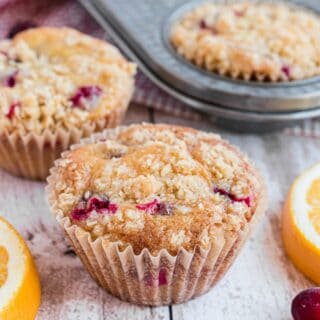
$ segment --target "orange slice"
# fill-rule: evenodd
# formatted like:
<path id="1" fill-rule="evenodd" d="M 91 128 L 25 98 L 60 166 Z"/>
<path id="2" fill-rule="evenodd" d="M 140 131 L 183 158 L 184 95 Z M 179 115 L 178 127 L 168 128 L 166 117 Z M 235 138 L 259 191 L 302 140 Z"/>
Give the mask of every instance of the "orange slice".
<path id="1" fill-rule="evenodd" d="M 11 320 L 34 320 L 40 304 L 40 282 L 36 268 L 29 250 L 23 239 L 13 227 L 6 221 L 0 217 L 0 319 Z"/>
<path id="2" fill-rule="evenodd" d="M 299 270 L 305 274 L 308 278 L 320 285 L 320 163 L 307 170 L 297 177 L 290 189 L 284 209 L 283 218 L 283 237 L 285 249 L 288 255 Z"/>

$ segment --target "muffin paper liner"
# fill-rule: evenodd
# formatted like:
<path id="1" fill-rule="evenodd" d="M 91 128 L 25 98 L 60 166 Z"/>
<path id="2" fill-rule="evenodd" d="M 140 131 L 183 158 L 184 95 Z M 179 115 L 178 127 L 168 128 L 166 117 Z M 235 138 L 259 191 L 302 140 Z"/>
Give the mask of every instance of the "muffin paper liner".
<path id="1" fill-rule="evenodd" d="M 73 245 L 75 251 L 90 274 L 99 284 L 110 293 L 122 300 L 137 304 L 155 306 L 184 302 L 201 295 L 209 290 L 217 283 L 230 267 L 253 228 L 266 209 L 267 200 L 265 187 L 263 183 L 260 199 L 250 222 L 244 225 L 239 232 L 225 232 L 221 230 L 212 242 L 209 249 L 204 249 L 198 246 L 191 253 L 181 248 L 176 255 L 171 255 L 167 250 L 163 249 L 154 257 L 147 248 L 143 249 L 140 254 L 135 254 L 130 244 L 122 250 L 121 242 L 110 242 L 102 237 L 92 240 L 90 233 L 77 226 L 72 224 L 70 218 L 64 216 L 57 206 L 54 191 L 57 168 L 53 167 L 48 180 L 47 192 L 49 204 L 58 222 L 63 229 Z M 112 130 L 107 130 L 82 141 L 82 144 L 106 138 L 122 127 Z M 61 156 L 63 157 L 68 153 L 66 152 Z M 73 145 L 72 149 L 78 147 Z"/>
<path id="2" fill-rule="evenodd" d="M 41 134 L 19 132 L 9 133 L 5 131 L 0 132 L 0 167 L 15 175 L 27 178 L 45 180 L 49 174 L 49 170 L 53 166 L 55 159 L 59 158 L 62 152 L 68 149 L 70 145 L 79 142 L 81 138 L 89 136 L 95 132 L 101 131 L 106 128 L 111 128 L 117 126 L 121 121 L 127 108 L 123 107 L 113 111 L 103 119 L 83 125 L 81 129 L 76 128 L 64 129 L 59 129 L 54 132 L 46 130 Z"/>

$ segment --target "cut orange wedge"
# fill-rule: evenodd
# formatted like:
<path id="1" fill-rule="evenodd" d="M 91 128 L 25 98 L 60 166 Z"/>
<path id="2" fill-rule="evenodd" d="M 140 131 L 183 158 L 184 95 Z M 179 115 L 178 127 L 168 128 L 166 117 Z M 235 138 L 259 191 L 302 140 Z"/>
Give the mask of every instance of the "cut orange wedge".
<path id="1" fill-rule="evenodd" d="M 297 177 L 290 189 L 284 209 L 283 218 L 283 239 L 286 252 L 298 269 L 314 282 L 320 285 L 320 163 L 307 170 Z"/>
<path id="2" fill-rule="evenodd" d="M 29 250 L 23 239 L 13 227 L 6 221 L 0 217 L 0 320 L 34 320 L 36 316 L 40 303 L 40 283 L 37 271 Z"/>

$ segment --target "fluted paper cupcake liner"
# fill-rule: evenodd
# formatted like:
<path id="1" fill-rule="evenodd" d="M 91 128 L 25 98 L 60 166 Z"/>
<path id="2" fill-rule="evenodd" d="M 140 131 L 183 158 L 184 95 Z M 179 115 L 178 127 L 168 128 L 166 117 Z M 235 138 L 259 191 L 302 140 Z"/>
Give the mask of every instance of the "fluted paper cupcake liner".
<path id="1" fill-rule="evenodd" d="M 27 178 L 45 180 L 49 174 L 49 170 L 53 166 L 55 159 L 59 158 L 62 152 L 68 149 L 71 145 L 79 142 L 81 138 L 88 137 L 93 133 L 101 131 L 106 128 L 112 128 L 120 124 L 126 110 L 126 106 L 113 111 L 103 119 L 95 122 L 91 122 L 83 125 L 81 129 L 76 128 L 64 129 L 58 129 L 54 132 L 46 130 L 41 134 L 30 133 L 26 134 L 19 131 L 12 133 L 6 131 L 0 132 L 0 167 L 15 175 Z"/>
<path id="2" fill-rule="evenodd" d="M 175 256 L 170 255 L 165 249 L 161 250 L 157 256 L 153 256 L 146 248 L 138 256 L 129 245 L 123 252 L 119 248 L 119 243 L 109 243 L 101 237 L 93 241 L 89 233 L 72 224 L 68 218 L 59 213 L 56 218 L 72 243 L 75 251 L 90 274 L 99 284 L 110 293 L 122 300 L 137 304 L 156 306 L 184 302 L 203 294 L 213 287 L 229 268 L 249 234 L 251 227 L 247 226 L 237 234 L 229 235 L 226 239 L 221 232 L 211 246 L 207 251 L 198 247 L 193 252 L 189 252 L 182 248 Z"/>
<path id="3" fill-rule="evenodd" d="M 50 207 L 60 225 L 71 242 L 75 251 L 90 274 L 100 285 L 110 293 L 122 300 L 137 304 L 156 306 L 184 302 L 201 295 L 213 287 L 229 268 L 239 252 L 254 226 L 265 211 L 267 202 L 265 189 L 262 178 L 260 179 L 263 186 L 256 210 L 250 222 L 244 225 L 239 232 L 225 232 L 221 231 L 216 236 L 209 249 L 205 250 L 198 246 L 191 253 L 181 248 L 176 255 L 171 255 L 167 250 L 163 249 L 154 257 L 147 248 L 143 249 L 140 254 L 135 254 L 130 244 L 122 251 L 118 248 L 123 248 L 120 242 L 111 243 L 102 237 L 92 240 L 90 233 L 75 225 L 58 209 L 54 191 L 56 180 L 57 167 L 53 167 L 48 180 L 47 194 Z M 108 138 L 121 131 L 122 127 L 111 130 L 107 130 L 82 140 L 80 144 L 71 147 L 72 150 L 80 145 Z M 66 156 L 69 152 L 64 152 L 62 157 Z"/>

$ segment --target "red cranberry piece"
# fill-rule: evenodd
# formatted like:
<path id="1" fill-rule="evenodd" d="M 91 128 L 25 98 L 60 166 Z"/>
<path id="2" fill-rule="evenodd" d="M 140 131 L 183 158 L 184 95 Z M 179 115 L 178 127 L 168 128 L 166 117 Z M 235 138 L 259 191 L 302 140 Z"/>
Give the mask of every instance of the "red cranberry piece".
<path id="1" fill-rule="evenodd" d="M 146 211 L 150 211 L 150 212 L 154 211 L 157 206 L 158 202 L 159 203 L 157 199 L 152 200 L 154 201 L 148 203 L 142 204 L 140 204 L 136 205 L 136 208 L 140 210 Z"/>
<path id="2" fill-rule="evenodd" d="M 204 20 L 203 19 L 199 21 L 199 25 L 200 29 L 211 31 L 212 34 L 214 35 L 218 34 L 218 30 L 213 26 L 208 26 Z"/>
<path id="3" fill-rule="evenodd" d="M 15 86 L 16 84 L 17 77 L 18 73 L 18 71 L 16 71 L 10 75 L 6 78 L 5 77 L 4 84 L 4 85 L 11 88 Z"/>
<path id="4" fill-rule="evenodd" d="M 199 27 L 202 29 L 208 29 L 208 27 L 206 23 L 202 18 L 199 22 Z"/>
<path id="5" fill-rule="evenodd" d="M 71 213 L 71 217 L 73 220 L 77 220 L 81 221 L 82 220 L 86 220 L 88 218 L 89 214 L 89 212 L 85 209 L 81 209 L 75 208 Z"/>
<path id="6" fill-rule="evenodd" d="M 117 205 L 113 203 L 109 203 L 108 210 L 110 213 L 115 214 L 118 209 L 118 206 Z"/>
<path id="7" fill-rule="evenodd" d="M 234 12 L 235 16 L 239 17 L 243 17 L 245 14 L 246 10 L 234 10 Z"/>
<path id="8" fill-rule="evenodd" d="M 289 65 L 283 65 L 281 69 L 281 72 L 285 74 L 287 78 L 290 78 L 291 74 L 291 69 Z"/>
<path id="9" fill-rule="evenodd" d="M 252 197 L 248 196 L 248 197 L 241 198 L 237 198 L 237 201 L 244 202 L 245 202 L 245 204 L 249 207 L 251 207 L 252 203 Z"/>
<path id="10" fill-rule="evenodd" d="M 295 320 L 320 320 L 320 287 L 314 288 L 307 289 L 301 292 L 296 296 L 292 302 L 291 309 L 292 315 Z"/>
<path id="11" fill-rule="evenodd" d="M 224 189 L 216 187 L 214 187 L 214 193 L 217 193 L 221 195 L 226 195 L 224 196 L 230 197 L 230 193 L 228 192 Z"/>
<path id="12" fill-rule="evenodd" d="M 116 213 L 117 209 L 118 208 L 116 204 L 111 203 L 108 198 L 91 197 L 88 201 L 87 208 L 88 212 L 95 211 L 100 214 L 108 212 L 113 214 Z"/>
<path id="13" fill-rule="evenodd" d="M 79 88 L 76 92 L 70 99 L 70 100 L 73 104 L 74 107 L 78 107 L 82 109 L 85 109 L 85 102 L 93 99 L 100 96 L 102 92 L 102 89 L 98 86 L 84 86 Z"/>
<path id="14" fill-rule="evenodd" d="M 146 211 L 151 214 L 160 215 L 171 215 L 173 208 L 174 207 L 170 204 L 164 202 L 160 202 L 156 199 L 152 200 L 154 201 L 148 203 L 136 205 L 136 208 L 143 211 Z"/>
<path id="15" fill-rule="evenodd" d="M 167 285 L 168 283 L 166 274 L 166 270 L 165 269 L 161 269 L 159 273 L 158 279 L 159 285 L 159 286 L 163 285 Z"/>
<path id="16" fill-rule="evenodd" d="M 89 211 L 95 210 L 98 211 L 102 209 L 108 209 L 110 202 L 108 199 L 100 199 L 96 197 L 91 197 L 88 202 L 87 209 Z"/>
<path id="17" fill-rule="evenodd" d="M 115 214 L 118 208 L 119 207 L 115 204 L 110 202 L 109 199 L 101 197 L 93 196 L 86 201 L 84 200 L 79 203 L 77 207 L 72 210 L 71 214 L 71 218 L 75 220 L 83 220 L 87 219 L 90 215 L 93 210 L 99 214 L 103 214 L 108 213 Z"/>
<path id="18" fill-rule="evenodd" d="M 15 113 L 16 109 L 21 107 L 21 106 L 20 102 L 15 102 L 10 105 L 9 110 L 5 116 L 10 120 L 12 120 L 15 115 Z"/>
<path id="19" fill-rule="evenodd" d="M 12 38 L 18 33 L 28 29 L 37 27 L 37 24 L 31 21 L 22 21 L 17 23 L 10 29 L 10 30 L 7 36 L 8 38 Z"/>
<path id="20" fill-rule="evenodd" d="M 71 218 L 74 220 L 80 220 L 78 221 L 84 220 L 88 218 L 89 214 L 88 210 L 86 209 L 86 205 L 85 201 L 81 201 L 76 208 L 73 209 L 71 213 Z"/>
<path id="21" fill-rule="evenodd" d="M 249 207 L 251 206 L 252 198 L 250 196 L 246 197 L 244 197 L 240 198 L 227 191 L 224 189 L 216 187 L 214 187 L 213 191 L 218 194 L 223 195 L 227 197 L 233 202 L 245 202 L 245 204 Z"/>
<path id="22" fill-rule="evenodd" d="M 158 276 L 155 277 L 151 274 L 149 274 L 144 277 L 144 281 L 147 286 L 152 287 L 156 287 L 169 284 L 168 283 L 166 274 L 166 270 L 164 269 L 160 269 Z"/>

